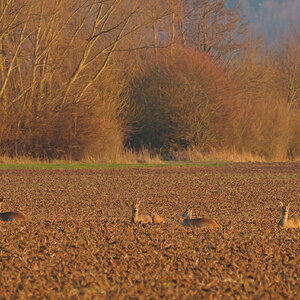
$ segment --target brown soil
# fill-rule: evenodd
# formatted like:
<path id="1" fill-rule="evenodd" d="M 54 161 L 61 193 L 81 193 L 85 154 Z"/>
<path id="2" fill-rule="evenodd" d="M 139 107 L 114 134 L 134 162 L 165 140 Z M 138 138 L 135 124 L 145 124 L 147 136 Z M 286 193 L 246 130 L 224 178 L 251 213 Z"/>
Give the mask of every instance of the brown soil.
<path id="1" fill-rule="evenodd" d="M 0 299 L 229 299 L 296 299 L 300 294 L 300 229 L 277 230 L 277 226 L 280 216 L 280 207 L 277 201 L 293 201 L 291 212 L 300 215 L 300 163 L 257 164 L 251 163 L 229 165 L 218 167 L 181 167 L 145 169 L 54 171 L 0 170 L 1 193 L 4 197 L 3 211 L 19 210 L 30 216 L 30 222 L 0 222 L 1 241 L 0 246 Z M 131 211 L 129 201 L 142 198 L 141 213 L 157 212 L 166 218 L 167 223 L 160 225 L 138 225 L 130 223 Z M 222 225 L 221 229 L 209 230 L 182 226 L 181 213 L 188 207 L 192 207 L 199 217 L 211 217 Z"/>

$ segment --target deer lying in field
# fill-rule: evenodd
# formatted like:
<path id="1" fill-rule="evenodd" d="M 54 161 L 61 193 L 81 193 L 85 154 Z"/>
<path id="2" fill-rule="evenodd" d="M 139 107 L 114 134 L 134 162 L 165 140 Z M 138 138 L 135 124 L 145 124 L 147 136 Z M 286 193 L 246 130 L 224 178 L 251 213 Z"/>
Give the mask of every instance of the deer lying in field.
<path id="1" fill-rule="evenodd" d="M 289 203 L 285 206 L 280 200 L 279 204 L 280 203 L 282 211 L 282 216 L 278 224 L 278 227 L 287 228 L 300 228 L 300 218 L 290 218 L 289 220 L 288 214 L 289 216 L 290 203 Z"/>
<path id="2" fill-rule="evenodd" d="M 149 215 L 140 214 L 139 211 L 140 206 L 141 202 L 139 201 L 133 201 L 130 203 L 132 210 L 132 216 L 131 220 L 133 223 L 146 224 L 154 223 L 155 224 L 165 223 L 165 221 L 163 217 L 156 213 Z"/>
<path id="3" fill-rule="evenodd" d="M 0 215 L 0 221 L 26 221 L 27 219 L 27 217 L 21 212 L 15 211 L 11 211 L 13 212 L 1 212 Z M 0 198 L 0 211 L 2 210 L 3 200 L 4 200 L 3 196 L 1 197 Z"/>
<path id="4" fill-rule="evenodd" d="M 215 220 L 207 218 L 194 218 L 193 215 L 193 209 L 186 209 L 182 215 L 182 216 L 184 219 L 182 225 L 187 226 L 192 226 L 204 228 L 219 228 L 220 226 Z"/>

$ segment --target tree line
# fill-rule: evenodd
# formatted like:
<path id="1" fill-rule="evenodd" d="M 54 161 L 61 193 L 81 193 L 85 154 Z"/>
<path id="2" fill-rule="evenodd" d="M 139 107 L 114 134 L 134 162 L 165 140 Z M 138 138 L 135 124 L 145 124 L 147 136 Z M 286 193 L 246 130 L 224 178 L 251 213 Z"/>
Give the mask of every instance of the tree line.
<path id="1" fill-rule="evenodd" d="M 174 153 L 187 149 L 196 149 L 204 153 L 226 149 L 254 154 L 269 160 L 293 159 L 300 156 L 300 69 L 299 38 L 282 38 L 280 47 L 269 49 L 262 39 L 252 37 L 248 27 L 237 8 L 227 8 L 225 0 L 78 0 L 54 1 L 40 0 L 0 0 L 0 155 L 23 156 L 46 159 L 66 158 L 81 159 L 88 157 L 113 159 L 127 148 L 137 151 L 145 149 L 172 159 Z"/>

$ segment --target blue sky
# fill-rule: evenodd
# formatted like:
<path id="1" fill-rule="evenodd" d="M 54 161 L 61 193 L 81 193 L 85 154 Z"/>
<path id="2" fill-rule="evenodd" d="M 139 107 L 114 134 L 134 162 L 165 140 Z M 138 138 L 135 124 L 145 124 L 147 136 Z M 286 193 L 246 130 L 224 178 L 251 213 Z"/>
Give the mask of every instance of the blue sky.
<path id="1" fill-rule="evenodd" d="M 239 1 L 243 9 L 243 12 L 255 31 L 259 33 L 265 33 L 268 39 L 273 39 L 281 34 L 292 33 L 296 28 L 300 29 L 300 0 L 234 0 L 228 0 L 228 5 L 232 6 L 238 1 Z"/>
<path id="2" fill-rule="evenodd" d="M 256 8 L 260 6 L 261 2 L 263 2 L 263 0 L 243 0 L 245 1 L 241 1 L 239 2 L 244 2 L 248 4 L 251 8 Z M 237 4 L 235 3 L 239 0 L 227 0 L 229 5 L 231 6 L 235 4 Z"/>

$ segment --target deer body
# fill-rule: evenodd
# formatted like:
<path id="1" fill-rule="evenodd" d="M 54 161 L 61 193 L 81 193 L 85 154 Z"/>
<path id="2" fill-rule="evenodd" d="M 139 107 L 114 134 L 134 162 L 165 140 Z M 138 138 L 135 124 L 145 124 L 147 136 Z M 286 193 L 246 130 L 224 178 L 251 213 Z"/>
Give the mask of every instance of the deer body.
<path id="1" fill-rule="evenodd" d="M 164 218 L 159 215 L 160 214 L 155 213 L 151 215 L 147 215 L 141 214 L 139 213 L 140 201 L 136 201 L 131 203 L 132 211 L 132 217 L 131 219 L 133 223 L 146 224 L 154 223 L 155 224 L 163 223 L 165 222 Z"/>
<path id="2" fill-rule="evenodd" d="M 152 217 L 152 222 L 156 224 L 165 223 L 165 222 L 164 218 L 159 215 L 160 214 L 154 213 L 150 216 Z"/>
<path id="3" fill-rule="evenodd" d="M 185 226 L 193 226 L 203 228 L 219 228 L 220 226 L 215 220 L 207 218 L 193 218 L 193 210 L 191 209 L 187 209 L 182 215 L 184 219 L 182 225 Z"/>
<path id="4" fill-rule="evenodd" d="M 6 212 L 0 213 L 0 221 L 26 221 L 27 219 L 25 215 L 23 213 L 15 211 L 16 212 Z"/>
<path id="5" fill-rule="evenodd" d="M 0 215 L 0 221 L 26 221 L 27 219 L 26 215 L 21 212 L 15 211 L 11 211 L 13 212 L 1 212 Z M 0 210 L 2 210 L 3 198 L 3 197 L 4 196 L 0 197 Z"/>
<path id="6" fill-rule="evenodd" d="M 282 216 L 278 224 L 278 227 L 287 228 L 300 228 L 300 218 L 289 218 L 289 214 L 290 204 L 289 202 L 286 206 L 281 202 L 280 203 L 282 211 Z"/>

